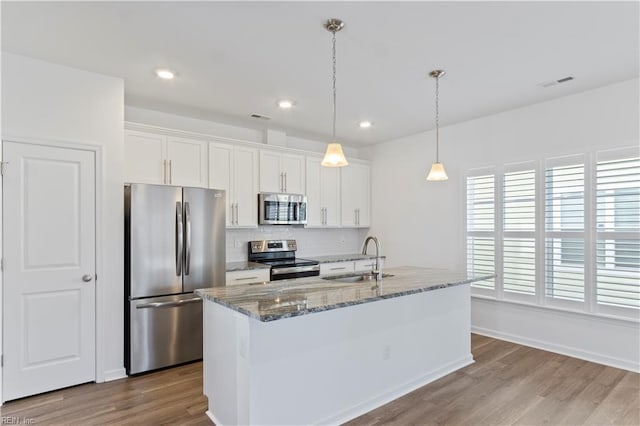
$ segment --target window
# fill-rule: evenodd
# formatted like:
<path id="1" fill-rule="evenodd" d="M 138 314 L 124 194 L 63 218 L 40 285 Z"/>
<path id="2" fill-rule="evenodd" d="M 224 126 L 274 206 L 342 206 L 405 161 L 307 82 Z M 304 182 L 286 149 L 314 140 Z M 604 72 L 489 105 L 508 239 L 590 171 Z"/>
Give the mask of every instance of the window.
<path id="1" fill-rule="evenodd" d="M 467 239 L 466 243 L 467 249 L 467 270 L 470 275 L 495 274 L 495 228 L 494 175 L 490 175 L 474 176 L 467 177 L 466 183 L 467 209 L 466 221 Z M 473 283 L 474 287 L 492 290 L 495 286 L 495 279 Z"/>
<path id="2" fill-rule="evenodd" d="M 640 158 L 627 158 L 618 160 L 598 162 L 596 168 L 596 298 L 599 305 L 640 308 L 640 218 Z"/>
<path id="3" fill-rule="evenodd" d="M 535 239 L 536 221 L 535 182 L 536 174 L 534 169 L 504 173 L 503 194 L 503 273 L 502 277 L 504 291 L 528 295 L 534 295 L 536 286 L 535 251 Z"/>
<path id="4" fill-rule="evenodd" d="M 584 301 L 584 164 L 570 164 L 547 167 L 545 171 L 545 295 L 549 298 L 576 301 L 580 302 Z"/>
<path id="5" fill-rule="evenodd" d="M 466 245 L 467 269 L 470 274 L 497 274 L 496 279 L 472 284 L 472 294 L 600 314 L 636 318 L 640 312 L 640 157 L 638 148 L 634 147 L 538 161 L 500 166 L 490 173 L 486 169 L 474 172 L 466 178 Z"/>

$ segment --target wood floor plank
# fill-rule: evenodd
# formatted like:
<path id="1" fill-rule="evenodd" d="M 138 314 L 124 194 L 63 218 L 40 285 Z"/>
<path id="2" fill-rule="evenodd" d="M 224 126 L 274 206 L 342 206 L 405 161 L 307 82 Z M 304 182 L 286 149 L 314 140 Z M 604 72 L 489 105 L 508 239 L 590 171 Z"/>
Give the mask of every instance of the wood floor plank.
<path id="1" fill-rule="evenodd" d="M 455 425 L 640 425 L 640 374 L 630 372 L 479 335 L 472 335 L 471 340 L 475 363 L 435 381 L 347 423 L 351 426 L 390 425 L 396 426 Z M 203 426 L 212 424 L 206 415 L 207 399 L 202 394 L 202 363 L 194 363 L 157 372 L 101 384 L 86 384 L 6 403 L 0 410 L 2 416 L 32 419 L 37 425 L 190 425 Z"/>

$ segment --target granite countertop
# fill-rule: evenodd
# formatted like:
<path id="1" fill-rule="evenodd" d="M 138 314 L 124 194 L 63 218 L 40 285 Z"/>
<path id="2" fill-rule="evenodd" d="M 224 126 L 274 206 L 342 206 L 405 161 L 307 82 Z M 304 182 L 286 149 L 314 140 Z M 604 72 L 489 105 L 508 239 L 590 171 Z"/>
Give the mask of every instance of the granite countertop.
<path id="1" fill-rule="evenodd" d="M 469 276 L 464 272 L 458 272 L 441 269 L 409 267 L 387 268 L 384 273 L 393 275 L 382 279 L 380 288 L 377 287 L 375 280 L 356 283 L 351 283 L 334 280 L 326 280 L 319 277 L 311 277 L 263 283 L 210 288 L 196 290 L 197 294 L 208 300 L 222 305 L 260 321 L 266 322 L 365 303 L 423 292 L 459 285 L 490 278 L 496 275 L 476 276 Z"/>
<path id="2" fill-rule="evenodd" d="M 357 254 L 346 254 L 338 255 L 316 256 L 302 256 L 305 258 L 318 261 L 320 263 L 328 263 L 341 262 L 363 260 L 374 259 L 377 257 L 374 255 L 364 255 L 359 253 Z M 384 259 L 386 256 L 379 256 Z"/>
<path id="3" fill-rule="evenodd" d="M 227 262 L 225 271 L 228 272 L 247 270 L 264 269 L 270 269 L 270 266 L 261 263 L 245 261 L 241 261 L 237 262 Z"/>

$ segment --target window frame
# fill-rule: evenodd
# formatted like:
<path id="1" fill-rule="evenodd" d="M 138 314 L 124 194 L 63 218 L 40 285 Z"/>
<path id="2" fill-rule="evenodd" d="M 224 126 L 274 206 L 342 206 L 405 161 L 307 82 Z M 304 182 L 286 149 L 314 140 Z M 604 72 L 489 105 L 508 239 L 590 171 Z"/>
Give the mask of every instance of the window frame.
<path id="1" fill-rule="evenodd" d="M 610 235 L 612 240 L 616 236 L 621 234 L 635 241 L 640 240 L 640 232 L 600 232 L 596 229 L 597 223 L 597 167 L 600 162 L 640 158 L 640 148 L 634 146 L 589 152 L 471 169 L 464 174 L 463 209 L 463 264 L 467 267 L 468 237 L 480 236 L 478 232 L 468 232 L 467 227 L 467 177 L 494 175 L 494 230 L 481 236 L 494 237 L 494 255 L 496 277 L 493 290 L 471 287 L 471 295 L 504 301 L 590 315 L 640 322 L 640 308 L 606 305 L 597 302 L 598 285 L 597 280 L 597 259 L 598 240 L 603 240 Z M 504 240 L 516 236 L 516 232 L 504 232 L 504 182 L 506 173 L 529 170 L 535 170 L 535 212 L 536 218 L 535 241 L 536 289 L 534 296 L 504 291 Z M 584 165 L 584 190 L 584 227 L 580 230 L 547 230 L 546 217 L 547 191 L 546 185 L 547 169 L 551 167 L 563 167 L 573 165 Z M 548 297 L 546 293 L 546 246 L 547 238 L 580 238 L 584 243 L 583 281 L 584 301 L 568 300 Z"/>

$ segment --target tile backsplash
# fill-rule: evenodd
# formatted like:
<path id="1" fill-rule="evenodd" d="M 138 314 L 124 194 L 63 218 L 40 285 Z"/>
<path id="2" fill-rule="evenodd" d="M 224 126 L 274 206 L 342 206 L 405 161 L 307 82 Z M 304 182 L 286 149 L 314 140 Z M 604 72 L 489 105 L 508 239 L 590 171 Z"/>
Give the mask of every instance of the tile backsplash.
<path id="1" fill-rule="evenodd" d="M 348 254 L 360 252 L 364 240 L 368 234 L 368 229 L 337 228 L 333 229 L 328 228 L 324 229 L 291 227 L 287 226 L 263 226 L 252 229 L 226 229 L 226 262 L 242 261 L 247 260 L 248 241 L 257 240 L 286 239 L 296 239 L 298 248 L 296 255 L 300 257 L 339 254 Z"/>

